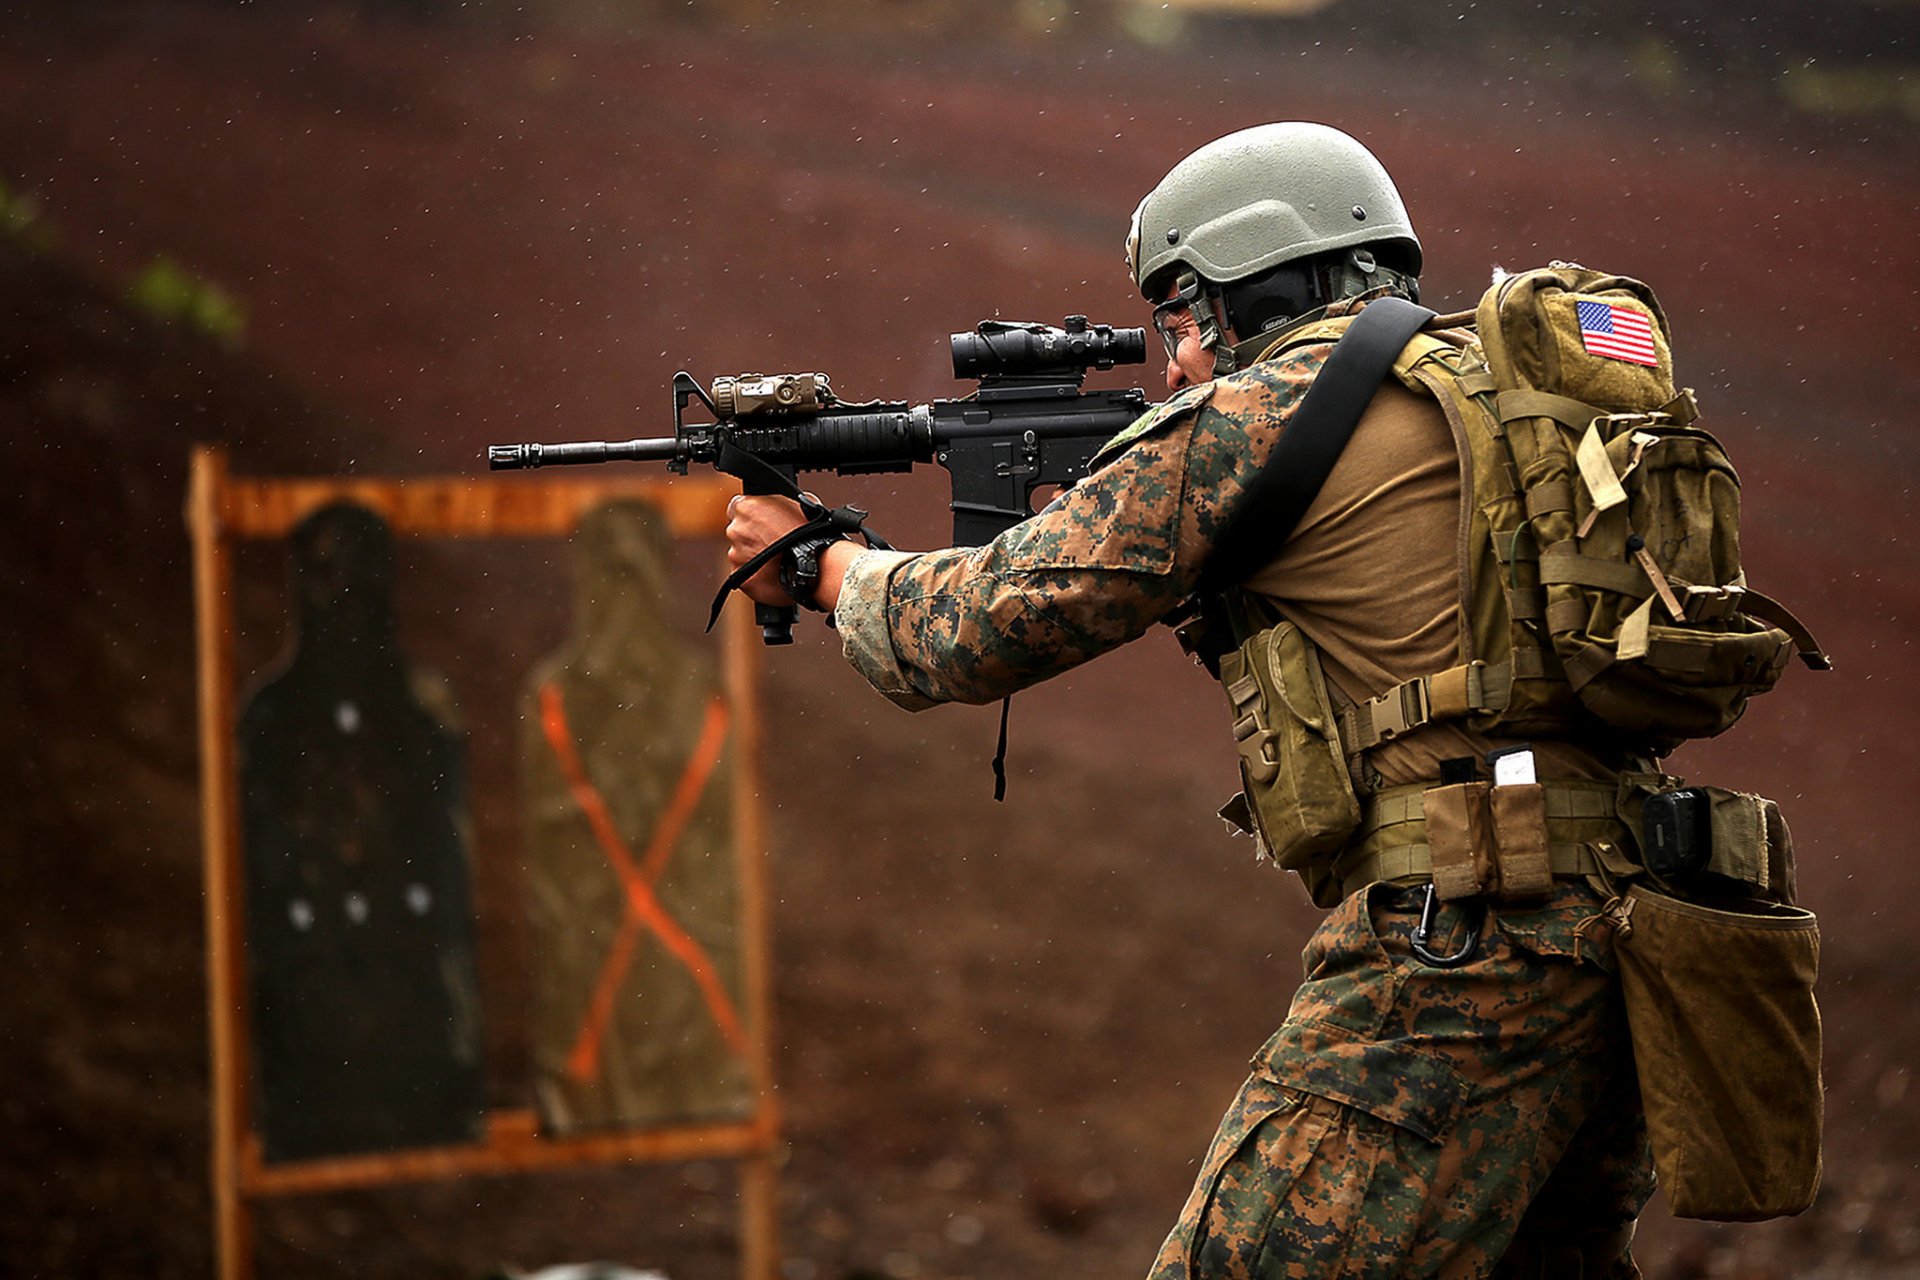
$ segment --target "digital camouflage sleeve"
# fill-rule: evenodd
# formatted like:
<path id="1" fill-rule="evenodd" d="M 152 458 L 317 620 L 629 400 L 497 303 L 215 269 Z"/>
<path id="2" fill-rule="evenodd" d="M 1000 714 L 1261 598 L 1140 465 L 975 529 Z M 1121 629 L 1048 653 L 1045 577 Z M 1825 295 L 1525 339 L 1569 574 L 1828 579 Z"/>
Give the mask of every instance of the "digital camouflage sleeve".
<path id="1" fill-rule="evenodd" d="M 1318 344 L 1176 395 L 1116 437 L 1096 456 L 1093 473 L 1038 514 L 980 548 L 959 548 L 915 555 L 869 550 L 854 560 L 845 578 L 835 613 L 846 656 L 878 690 L 903 707 L 917 711 L 944 702 L 987 703 L 1047 679 L 1142 635 L 1190 594 L 1218 529 L 1262 464 L 1332 347 Z"/>

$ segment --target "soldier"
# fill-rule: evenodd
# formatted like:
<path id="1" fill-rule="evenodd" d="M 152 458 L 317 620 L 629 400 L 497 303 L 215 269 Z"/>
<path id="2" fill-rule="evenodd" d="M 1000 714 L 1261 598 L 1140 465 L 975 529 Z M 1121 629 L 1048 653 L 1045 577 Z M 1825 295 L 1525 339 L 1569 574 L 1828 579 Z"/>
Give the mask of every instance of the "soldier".
<path id="1" fill-rule="evenodd" d="M 1599 907 L 1584 866 L 1559 862 L 1528 900 L 1435 899 L 1428 847 L 1479 839 L 1464 819 L 1451 831 L 1418 798 L 1510 747 L 1550 791 L 1602 793 L 1633 761 L 1576 735 L 1510 740 L 1418 715 L 1396 735 L 1364 731 L 1329 759 L 1351 761 L 1332 781 L 1283 747 L 1272 771 L 1255 761 L 1238 811 L 1331 912 L 1305 949 L 1306 980 L 1225 1116 L 1184 1210 L 1153 1267 L 1152 1277 L 1636 1276 L 1629 1241 L 1653 1181 L 1620 998 L 1604 933 L 1581 929 Z M 832 611 L 849 661 L 901 707 L 992 702 L 1134 639 L 1184 611 L 1221 530 L 1284 433 L 1333 348 L 1323 323 L 1391 295 L 1416 300 L 1422 251 L 1396 188 L 1373 154 L 1326 126 L 1292 123 L 1249 128 L 1206 145 L 1176 165 L 1134 212 L 1128 261 L 1166 346 L 1169 399 L 1103 449 L 1087 479 L 987 546 L 910 555 L 830 540 L 800 545 L 746 586 L 755 600 Z M 1462 627 L 1461 470 L 1454 437 L 1438 402 L 1386 377 L 1299 524 L 1223 595 L 1225 672 L 1241 723 L 1265 726 L 1279 714 L 1255 676 L 1260 643 L 1351 732 L 1412 682 L 1455 666 Z M 801 522 L 785 498 L 736 498 L 728 531 L 736 567 Z M 1357 806 L 1358 826 L 1280 832 L 1258 818 L 1276 786 L 1301 814 Z M 1585 836 L 1611 833 L 1612 814 L 1591 819 Z"/>

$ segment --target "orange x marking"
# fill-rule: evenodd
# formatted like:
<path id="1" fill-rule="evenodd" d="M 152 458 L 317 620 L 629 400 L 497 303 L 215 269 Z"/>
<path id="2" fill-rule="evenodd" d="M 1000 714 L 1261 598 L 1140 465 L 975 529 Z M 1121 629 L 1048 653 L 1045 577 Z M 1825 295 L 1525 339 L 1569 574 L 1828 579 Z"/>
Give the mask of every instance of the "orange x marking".
<path id="1" fill-rule="evenodd" d="M 684 931 L 661 904 L 653 888 L 686 827 L 723 751 L 729 713 L 719 697 L 708 705 L 701 732 L 668 805 L 654 829 L 644 858 L 637 860 L 618 831 L 602 795 L 590 779 L 572 739 L 559 687 L 549 680 L 540 690 L 543 731 L 556 755 L 572 793 L 624 888 L 627 903 L 620 929 L 604 961 L 588 1010 L 568 1060 L 567 1073 L 583 1083 L 599 1077 L 601 1048 L 611 1022 L 616 997 L 643 927 L 657 936 L 664 947 L 685 967 L 702 993 L 721 1034 L 737 1054 L 746 1055 L 747 1043 L 741 1021 L 719 976 L 699 943 Z"/>

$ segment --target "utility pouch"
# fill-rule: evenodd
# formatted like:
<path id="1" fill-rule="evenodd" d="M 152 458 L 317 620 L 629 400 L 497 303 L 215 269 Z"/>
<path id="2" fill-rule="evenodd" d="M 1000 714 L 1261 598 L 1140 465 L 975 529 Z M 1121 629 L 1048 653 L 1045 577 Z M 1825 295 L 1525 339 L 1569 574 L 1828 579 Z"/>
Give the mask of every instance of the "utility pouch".
<path id="1" fill-rule="evenodd" d="M 1662 882 L 1753 897 L 1789 907 L 1797 900 L 1791 835 L 1776 803 L 1763 797 L 1710 786 L 1655 787 L 1639 798 L 1642 862 Z"/>
<path id="2" fill-rule="evenodd" d="M 1539 897 L 1551 892 L 1553 879 L 1550 859 L 1545 788 L 1538 784 L 1494 785 L 1483 781 L 1430 788 L 1423 794 L 1423 812 L 1436 896 L 1446 902 L 1485 894 L 1505 903 Z"/>
<path id="3" fill-rule="evenodd" d="M 1746 893 L 1778 904 L 1790 906 L 1796 903 L 1791 836 L 1775 802 L 1759 796 L 1712 787 L 1700 787 L 1708 800 L 1711 837 L 1705 871 L 1740 883 Z"/>
<path id="4" fill-rule="evenodd" d="M 1332 854 L 1350 841 L 1362 818 L 1339 738 L 1317 650 L 1293 623 L 1283 621 L 1256 634 L 1220 659 L 1220 676 L 1230 704 L 1245 791 L 1221 812 L 1228 821 L 1253 830 L 1264 852 L 1285 869 L 1300 872 L 1311 890 L 1331 873 Z"/>
<path id="5" fill-rule="evenodd" d="M 1813 992 L 1820 952 L 1817 919 L 1803 909 L 1756 901 L 1712 907 L 1633 887 L 1607 907 L 1659 1182 L 1676 1216 L 1723 1221 L 1754 1221 L 1799 1213 L 1811 1204 L 1820 1181 L 1822 1124 L 1821 1027 Z"/>

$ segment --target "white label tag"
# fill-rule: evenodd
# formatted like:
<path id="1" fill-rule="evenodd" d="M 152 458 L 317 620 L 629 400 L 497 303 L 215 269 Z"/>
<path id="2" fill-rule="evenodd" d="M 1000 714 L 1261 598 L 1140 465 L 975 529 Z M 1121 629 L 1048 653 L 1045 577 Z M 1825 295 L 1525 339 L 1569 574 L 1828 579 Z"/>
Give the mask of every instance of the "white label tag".
<path id="1" fill-rule="evenodd" d="M 1536 783 L 1534 752 L 1529 748 L 1516 748 L 1494 753 L 1491 759 L 1495 786 L 1526 785 Z"/>

